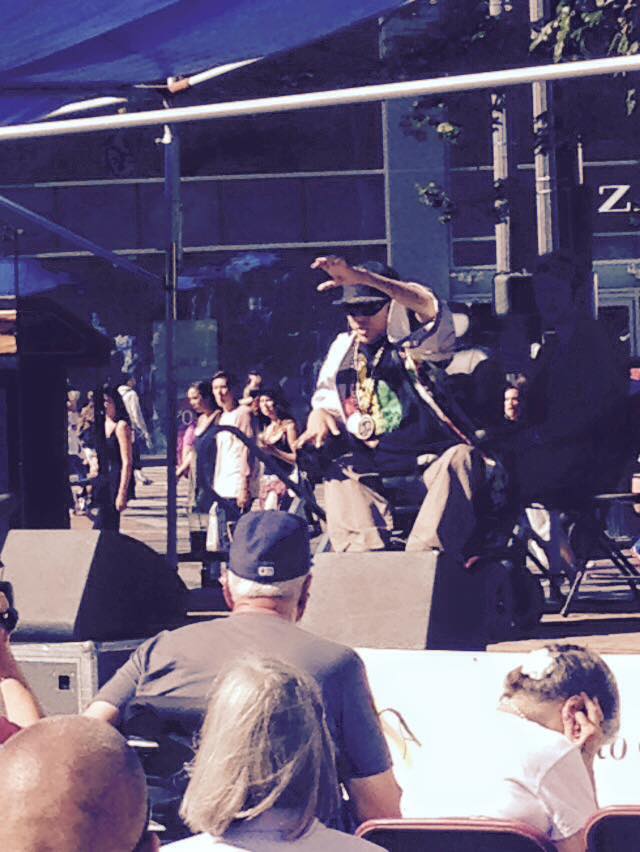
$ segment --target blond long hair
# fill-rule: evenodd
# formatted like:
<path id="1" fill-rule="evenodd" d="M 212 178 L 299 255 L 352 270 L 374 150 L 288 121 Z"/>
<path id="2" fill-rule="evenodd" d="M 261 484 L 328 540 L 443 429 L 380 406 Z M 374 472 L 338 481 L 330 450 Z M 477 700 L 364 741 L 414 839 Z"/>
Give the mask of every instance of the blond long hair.
<path id="1" fill-rule="evenodd" d="M 192 776 L 179 813 L 192 830 L 221 837 L 234 820 L 250 820 L 274 807 L 286 808 L 294 814 L 286 830 L 286 839 L 295 839 L 305 832 L 316 815 L 323 819 L 330 819 L 338 805 L 338 789 L 333 746 L 325 720 L 321 695 L 317 684 L 310 676 L 290 665 L 274 659 L 253 656 L 241 658 L 220 674 L 215 683 L 203 728 L 200 745 L 190 770 Z"/>

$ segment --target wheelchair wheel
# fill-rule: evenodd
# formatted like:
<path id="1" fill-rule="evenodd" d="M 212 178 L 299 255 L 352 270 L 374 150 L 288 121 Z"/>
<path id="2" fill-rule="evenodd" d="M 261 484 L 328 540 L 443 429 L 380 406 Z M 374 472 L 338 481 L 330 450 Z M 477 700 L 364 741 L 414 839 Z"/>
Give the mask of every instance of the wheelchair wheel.
<path id="1" fill-rule="evenodd" d="M 513 620 L 516 628 L 523 631 L 529 631 L 535 628 L 541 619 L 545 608 L 545 600 L 544 591 L 539 580 L 527 569 L 522 566 L 517 566 L 512 569 L 511 575 L 514 603 Z"/>
<path id="2" fill-rule="evenodd" d="M 511 574 L 511 567 L 502 560 L 482 560 L 473 568 L 481 582 L 479 592 L 479 600 L 482 608 L 481 617 L 481 627 L 487 642 L 494 642 L 508 639 L 513 636 L 514 615 L 514 598 Z"/>

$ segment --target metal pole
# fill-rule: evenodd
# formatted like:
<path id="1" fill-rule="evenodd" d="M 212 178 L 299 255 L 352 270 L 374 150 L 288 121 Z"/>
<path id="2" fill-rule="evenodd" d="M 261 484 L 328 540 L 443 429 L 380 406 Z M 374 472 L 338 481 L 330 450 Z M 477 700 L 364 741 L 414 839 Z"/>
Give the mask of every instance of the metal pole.
<path id="1" fill-rule="evenodd" d="M 504 191 L 507 205 L 509 203 L 508 183 L 510 176 L 508 126 L 507 111 L 503 96 L 494 92 L 491 96 L 492 110 L 492 137 L 493 169 L 494 185 L 504 185 Z M 496 268 L 498 272 L 508 272 L 512 270 L 511 233 L 511 214 L 508 209 L 500 214 L 500 218 L 495 225 L 496 249 Z"/>
<path id="2" fill-rule="evenodd" d="M 166 537 L 168 562 L 177 569 L 177 490 L 176 467 L 177 430 L 176 385 L 174 368 L 175 332 L 175 322 L 177 318 L 177 295 L 178 273 L 181 256 L 180 154 L 179 138 L 174 127 L 166 125 L 162 142 L 165 146 L 164 153 L 164 194 L 167 217 L 167 244 L 165 256 L 165 332 L 166 336 L 165 371 L 166 404 L 165 413 L 165 431 L 167 446 L 167 526 Z"/>
<path id="3" fill-rule="evenodd" d="M 130 273 L 150 283 L 157 284 L 160 280 L 158 276 L 90 240 L 47 218 L 31 210 L 4 196 L 0 195 L 0 208 L 5 208 L 19 217 L 37 225 L 75 246 L 105 260 L 114 266 Z"/>
<path id="4" fill-rule="evenodd" d="M 513 185 L 517 180 L 517 164 L 513 151 L 513 145 L 509 145 L 512 126 L 508 104 L 509 97 L 506 92 L 495 92 L 491 94 L 492 116 L 492 143 L 494 184 L 501 187 L 506 206 L 504 210 L 495 212 L 500 216 L 495 225 L 496 249 L 496 270 L 500 273 L 512 271 L 520 259 L 514 258 L 513 199 L 515 195 Z M 503 0 L 490 0 L 489 15 L 499 17 L 503 11 Z"/>
<path id="5" fill-rule="evenodd" d="M 538 139 L 534 156 L 537 235 L 538 254 L 543 254 L 553 251 L 558 245 L 557 166 L 556 162 L 554 116 L 553 90 L 552 83 L 545 81 L 534 81 L 532 85 L 534 131 Z M 532 25 L 546 19 L 547 5 L 546 0 L 530 0 L 530 21 Z M 539 140 L 542 133 L 544 137 L 542 143 Z"/>
<path id="6" fill-rule="evenodd" d="M 0 141 L 110 130 L 117 128 L 157 125 L 236 116 L 264 114 L 354 103 L 359 103 L 479 89 L 493 89 L 516 85 L 530 84 L 535 81 L 568 79 L 640 71 L 640 53 L 627 56 L 545 65 L 418 80 L 266 98 L 147 111 L 138 113 L 31 123 L 0 128 Z"/>
<path id="7" fill-rule="evenodd" d="M 24 339 L 21 340 L 21 333 L 24 326 L 22 311 L 22 302 L 20 290 L 20 237 L 23 233 L 22 229 L 17 228 L 13 229 L 13 256 L 14 292 L 16 311 L 17 371 L 17 387 L 16 392 L 18 431 L 18 461 L 17 466 L 18 476 L 20 525 L 25 528 L 27 524 L 26 497 L 26 484 L 24 466 L 26 448 L 25 443 L 25 432 L 23 403 L 26 390 L 23 379 L 22 358 L 20 347 L 24 345 Z"/>

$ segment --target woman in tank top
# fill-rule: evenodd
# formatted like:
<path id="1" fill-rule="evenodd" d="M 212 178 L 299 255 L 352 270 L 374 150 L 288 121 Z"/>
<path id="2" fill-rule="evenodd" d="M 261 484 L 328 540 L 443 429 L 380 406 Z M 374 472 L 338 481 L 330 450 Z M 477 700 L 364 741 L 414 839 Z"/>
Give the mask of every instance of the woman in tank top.
<path id="1" fill-rule="evenodd" d="M 126 509 L 130 493 L 132 474 L 132 435 L 128 416 L 122 398 L 115 388 L 105 384 L 102 390 L 102 404 L 104 443 L 98 453 L 99 463 L 99 475 L 96 498 L 97 512 L 94 522 L 94 528 L 119 531 L 121 513 Z"/>
<path id="2" fill-rule="evenodd" d="M 271 455 L 277 467 L 283 475 L 290 476 L 296 471 L 296 457 L 295 444 L 298 437 L 297 427 L 278 391 L 266 389 L 260 394 L 260 412 L 267 424 L 258 437 L 259 446 Z M 285 509 L 290 501 L 286 486 L 275 473 L 265 470 L 260 486 L 260 504 L 262 509 Z"/>

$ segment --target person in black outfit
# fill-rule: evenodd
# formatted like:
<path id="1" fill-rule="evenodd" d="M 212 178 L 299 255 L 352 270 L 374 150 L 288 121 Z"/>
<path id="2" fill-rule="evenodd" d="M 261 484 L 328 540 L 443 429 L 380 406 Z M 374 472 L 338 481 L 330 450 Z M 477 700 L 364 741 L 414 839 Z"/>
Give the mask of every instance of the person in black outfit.
<path id="1" fill-rule="evenodd" d="M 529 371 L 527 386 L 527 408 L 522 430 L 516 433 L 511 468 L 515 490 L 522 504 L 538 501 L 548 506 L 577 505 L 600 490 L 615 487 L 615 483 L 607 481 L 618 466 L 617 459 L 628 444 L 627 419 L 626 372 L 601 324 L 580 307 L 576 298 L 582 286 L 580 271 L 572 258 L 562 251 L 540 256 L 534 277 L 534 292 L 543 327 L 547 330 L 543 344 Z"/>
<path id="2" fill-rule="evenodd" d="M 121 513 L 126 509 L 130 494 L 132 475 L 132 435 L 127 412 L 118 390 L 106 384 L 96 395 L 99 415 L 96 419 L 99 473 L 95 493 L 96 516 L 94 522 L 95 529 L 119 531 Z"/>

